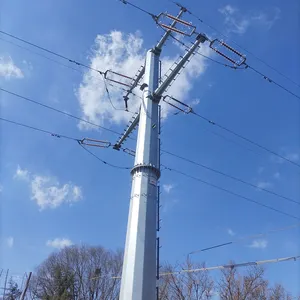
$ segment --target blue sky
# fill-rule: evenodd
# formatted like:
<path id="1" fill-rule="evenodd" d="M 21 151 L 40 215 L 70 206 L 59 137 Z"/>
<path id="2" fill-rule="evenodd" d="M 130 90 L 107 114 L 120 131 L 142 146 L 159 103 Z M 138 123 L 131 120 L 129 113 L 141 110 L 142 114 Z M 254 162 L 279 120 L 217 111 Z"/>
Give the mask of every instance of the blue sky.
<path id="1" fill-rule="evenodd" d="M 1 268 L 9 268 L 13 274 L 22 274 L 33 269 L 52 251 L 64 245 L 81 243 L 98 244 L 111 249 L 124 248 L 131 183 L 129 171 L 114 169 L 100 163 L 80 148 L 75 142 L 57 138 L 1 122 L 1 167 L 0 171 L 1 197 Z M 74 59 L 102 70 L 113 68 L 132 77 L 143 62 L 145 51 L 155 44 L 163 32 L 146 15 L 116 1 L 31 1 L 30 5 L 19 0 L 9 0 L 1 3 L 1 29 Z M 198 112 L 300 164 L 299 103 L 296 98 L 264 80 L 250 70 L 230 70 L 196 55 L 169 92 L 175 97 L 193 105 Z M 166 170 L 161 176 L 162 196 L 161 259 L 173 262 L 182 260 L 191 251 L 227 241 L 239 236 L 245 236 L 295 224 L 297 221 Z M 82 69 L 84 74 L 66 68 L 1 40 L 0 81 L 1 87 L 121 132 L 128 121 L 128 115 L 113 110 L 106 96 L 101 78 L 92 72 Z M 221 132 L 192 115 L 173 115 L 169 107 L 165 107 L 162 135 L 163 148 L 170 151 L 299 201 L 299 167 L 280 160 L 240 140 L 241 145 L 254 149 L 256 153 L 214 135 L 210 131 Z M 247 3 L 238 1 L 209 1 L 203 6 L 199 1 L 191 0 L 183 3 L 202 19 L 218 28 L 271 65 L 299 83 L 299 43 L 295 25 L 298 21 L 297 1 L 252 1 Z M 116 141 L 118 136 L 108 132 L 100 131 L 2 92 L 0 98 L 0 111 L 1 117 L 77 138 L 85 137 Z M 231 260 L 241 262 L 299 255 L 299 232 L 299 228 L 268 235 L 264 238 L 209 251 L 195 255 L 195 259 L 206 262 L 208 266 L 224 264 Z M 300 217 L 298 206 L 164 154 L 161 159 L 164 164 Z M 296 295 L 300 293 L 296 283 L 300 280 L 299 261 L 267 266 L 268 279 L 272 282 L 281 282 Z M 123 166 L 133 166 L 133 157 L 109 149 L 89 149 L 106 161 Z M 299 95 L 300 89 L 248 54 L 247 62 Z M 156 13 L 166 11 L 176 14 L 178 8 L 168 1 L 152 2 L 143 0 L 138 4 Z M 182 49 L 169 40 L 162 54 L 165 69 L 182 53 Z M 214 37 L 220 36 L 186 13 L 185 19 L 193 22 L 199 31 Z M 118 108 L 124 106 L 119 91 L 111 87 L 112 98 Z M 223 61 L 205 46 L 201 52 L 215 59 Z M 129 103 L 131 110 L 135 111 L 139 103 L 139 98 L 132 98 Z M 22 43 L 14 42 L 51 58 L 58 59 Z M 134 149 L 134 142 L 128 141 L 128 148 Z M 234 237 L 229 234 L 229 228 L 235 233 Z M 14 41 L 2 35 L 1 39 Z"/>

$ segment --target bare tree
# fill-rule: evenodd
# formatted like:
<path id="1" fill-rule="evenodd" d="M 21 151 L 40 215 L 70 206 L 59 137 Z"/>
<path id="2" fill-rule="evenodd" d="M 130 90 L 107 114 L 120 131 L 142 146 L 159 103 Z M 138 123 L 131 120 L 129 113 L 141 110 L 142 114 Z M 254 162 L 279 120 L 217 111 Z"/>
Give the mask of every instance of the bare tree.
<path id="1" fill-rule="evenodd" d="M 77 300 L 81 299 L 90 300 L 113 300 L 118 299 L 120 280 L 111 278 L 114 276 L 120 276 L 122 267 L 122 251 L 115 252 L 109 251 L 101 247 L 71 246 L 63 249 L 59 252 L 51 254 L 37 269 L 30 284 L 30 294 L 32 299 L 72 299 Z"/>
<path id="2" fill-rule="evenodd" d="M 31 279 L 27 298 L 45 300 L 117 300 L 119 296 L 123 255 L 122 251 L 113 252 L 101 247 L 71 246 L 51 254 L 37 269 Z M 231 267 L 221 270 L 221 277 L 219 281 L 214 283 L 203 263 L 194 263 L 188 257 L 183 264 L 165 264 L 161 269 L 161 274 L 159 282 L 159 292 L 158 299 L 163 300 L 211 300 L 216 290 L 221 300 L 289 300 L 293 299 L 280 284 L 270 287 L 268 281 L 264 278 L 265 272 L 264 268 L 257 266 L 253 266 L 239 273 L 237 268 Z"/>
<path id="3" fill-rule="evenodd" d="M 268 281 L 263 278 L 265 270 L 261 267 L 255 266 L 251 266 L 246 270 L 246 275 L 242 275 L 234 268 L 227 268 L 222 270 L 222 275 L 219 284 L 219 290 L 220 298 L 225 300 L 246 300 L 250 299 L 265 300 L 267 299 L 267 293 Z"/>
<path id="4" fill-rule="evenodd" d="M 290 300 L 294 299 L 285 289 L 281 284 L 276 284 L 274 287 L 269 290 L 269 300 Z"/>
<path id="5" fill-rule="evenodd" d="M 19 299 L 21 294 L 21 290 L 19 289 L 18 284 L 12 279 L 14 278 L 10 278 L 8 285 L 7 291 L 5 297 L 2 299 L 7 300 L 15 300 Z"/>
<path id="6" fill-rule="evenodd" d="M 236 268 L 228 268 L 221 270 L 222 274 L 221 278 L 219 282 L 219 294 L 221 299 L 226 300 L 253 300 L 251 299 L 260 300 L 288 300 L 295 299 L 286 291 L 282 285 L 276 284 L 273 288 L 269 286 L 269 282 L 264 278 L 265 270 L 262 266 L 252 266 L 245 270 L 244 275 L 243 275 L 238 272 Z"/>
<path id="7" fill-rule="evenodd" d="M 160 283 L 160 290 L 159 299 L 164 300 L 174 299 L 183 300 L 199 300 L 201 299 L 206 300 L 212 298 L 212 293 L 214 284 L 207 271 L 195 272 L 189 272 L 189 270 L 201 268 L 205 268 L 205 264 L 193 263 L 188 257 L 187 260 L 182 264 L 176 267 L 170 265 L 166 265 L 162 270 L 164 275 L 161 276 Z M 181 272 L 177 272 L 181 270 Z"/>

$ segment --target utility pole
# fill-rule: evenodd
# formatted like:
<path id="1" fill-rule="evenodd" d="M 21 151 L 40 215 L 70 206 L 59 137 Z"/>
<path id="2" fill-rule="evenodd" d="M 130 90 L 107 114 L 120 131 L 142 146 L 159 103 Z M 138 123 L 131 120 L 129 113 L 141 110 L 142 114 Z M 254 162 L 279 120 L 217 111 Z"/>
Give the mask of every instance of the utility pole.
<path id="1" fill-rule="evenodd" d="M 3 295 L 3 299 L 5 299 L 6 293 L 6 288 L 7 282 L 9 271 L 9 269 L 7 269 L 6 276 L 5 277 L 5 281 Z"/>
<path id="2" fill-rule="evenodd" d="M 160 50 L 156 49 L 152 49 L 147 52 L 145 66 L 143 97 L 139 117 L 139 126 L 134 167 L 131 172 L 132 178 L 132 187 L 125 250 L 123 266 L 120 300 L 139 299 L 155 299 L 156 285 L 156 209 L 157 183 L 160 176 L 160 172 L 158 162 L 158 130 L 159 126 L 158 113 L 158 99 L 154 99 L 154 91 L 158 86 L 159 60 Z M 145 280 L 147 277 L 152 280 Z"/>
<path id="3" fill-rule="evenodd" d="M 29 286 L 29 283 L 31 278 L 32 272 L 30 272 L 28 278 L 27 278 L 25 286 L 20 298 L 20 300 L 24 300 L 26 295 L 27 290 Z"/>
<path id="4" fill-rule="evenodd" d="M 143 92 L 139 114 L 134 119 L 114 146 L 114 149 L 119 150 L 126 139 L 135 127 L 139 124 L 134 166 L 131 171 L 132 179 L 132 186 L 126 240 L 121 283 L 120 300 L 152 300 L 156 299 L 158 266 L 156 260 L 157 256 L 156 252 L 159 247 L 159 243 L 156 236 L 157 232 L 157 207 L 158 181 L 160 177 L 160 162 L 159 158 L 160 152 L 159 130 L 160 126 L 159 102 L 165 90 L 173 81 L 179 72 L 189 60 L 200 44 L 207 40 L 206 36 L 202 34 L 198 34 L 194 43 L 181 59 L 163 82 L 159 86 L 159 59 L 162 47 L 171 33 L 170 31 L 179 32 L 175 27 L 176 23 L 181 23 L 186 26 L 187 22 L 180 20 L 181 15 L 187 10 L 182 7 L 177 17 L 169 16 L 173 21 L 170 25 L 164 27 L 168 29 L 155 47 L 147 51 L 144 68 L 141 70 L 144 74 L 143 83 L 140 88 Z M 125 97 L 127 106 L 128 94 Z M 138 75 L 138 79 L 142 78 L 142 75 Z M 135 87 L 138 82 L 134 82 Z M 190 36 L 195 32 L 193 31 Z"/>

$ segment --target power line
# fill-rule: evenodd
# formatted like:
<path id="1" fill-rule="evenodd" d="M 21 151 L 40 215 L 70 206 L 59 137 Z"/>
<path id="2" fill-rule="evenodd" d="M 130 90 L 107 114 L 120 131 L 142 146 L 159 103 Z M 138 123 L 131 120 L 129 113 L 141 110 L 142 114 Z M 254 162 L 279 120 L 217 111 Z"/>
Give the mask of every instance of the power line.
<path id="1" fill-rule="evenodd" d="M 264 207 L 268 209 L 287 216 L 295 219 L 300 220 L 300 217 L 295 216 L 275 208 L 271 206 L 266 205 L 250 198 L 244 196 L 236 193 L 232 191 L 227 189 L 211 183 L 201 179 L 188 174 L 178 170 L 162 165 L 165 169 L 179 174 L 191 179 L 195 180 L 212 187 L 219 190 L 223 191 L 229 194 L 233 195 L 242 199 L 249 202 L 254 203 L 260 206 Z"/>
<path id="2" fill-rule="evenodd" d="M 300 167 L 300 165 L 297 163 L 272 150 L 271 150 L 266 147 L 261 145 L 238 133 L 230 129 L 226 128 L 226 127 L 215 122 L 194 111 L 191 112 L 191 113 L 196 116 L 206 121 L 212 125 L 216 126 L 225 131 L 232 134 L 237 137 L 249 143 L 258 147 L 263 150 L 272 154 L 298 167 Z"/>
<path id="3" fill-rule="evenodd" d="M 268 189 L 259 188 L 256 186 L 239 179 L 232 176 L 208 167 L 184 158 L 165 150 L 161 151 L 164 152 L 170 155 L 175 156 L 178 158 L 183 159 L 189 162 L 200 166 L 223 175 L 229 177 L 233 179 L 252 186 L 270 193 L 277 196 L 285 199 L 292 202 L 299 204 L 300 203 L 296 201 L 284 196 L 282 196 L 274 192 L 267 190 Z M 59 134 L 53 133 L 49 131 L 43 130 L 38 128 L 23 124 L 13 121 L 2 118 L 0 118 L 0 120 L 2 120 L 8 122 L 31 129 L 52 135 L 53 136 L 65 138 L 70 139 L 77 141 L 81 141 L 80 140 Z M 65 114 L 74 118 L 78 119 L 78 118 L 74 116 L 59 110 L 53 108 L 30 99 L 19 95 L 8 91 L 4 89 L 0 88 L 0 90 L 4 91 L 28 101 L 32 102 L 36 104 L 40 105 L 58 112 Z M 101 159 L 97 157 L 91 152 L 84 147 L 83 148 L 88 152 L 89 152 L 98 159 L 101 160 Z M 115 166 L 104 161 L 104 164 L 107 164 L 115 167 L 117 166 Z M 121 169 L 131 169 L 126 167 L 125 167 L 121 167 Z"/>
<path id="4" fill-rule="evenodd" d="M 300 165 L 279 154 L 274 152 L 275 151 L 270 150 L 265 147 L 258 144 L 238 134 L 237 134 L 230 130 L 222 126 L 218 125 L 215 123 L 213 124 L 245 140 L 250 143 L 254 144 L 254 145 L 279 157 L 281 157 L 280 158 L 300 167 Z M 50 107 L 46 105 L 43 105 L 43 106 L 51 109 L 64 114 L 81 121 L 86 123 L 109 131 L 116 134 L 120 135 L 121 134 L 114 131 L 89 121 L 83 119 L 64 112 L 58 110 Z M 31 45 L 35 46 L 35 45 L 31 43 L 19 38 L 4 32 L 0 30 L 0 34 L 1 33 L 5 34 L 22 41 Z M 26 97 L 23 97 L 14 93 L 1 89 L 2 90 L 24 99 Z M 38 48 L 45 49 L 46 52 L 52 53 L 53 51 L 48 50 L 45 48 L 36 45 Z M 181 43 L 186 47 L 188 46 L 184 43 L 180 41 L 171 35 L 171 37 L 175 38 L 175 40 Z M 69 60 L 70 61 L 75 62 L 71 60 L 59 54 L 57 54 L 57 56 L 62 57 Z M 198 114 L 194 113 L 195 114 L 202 118 L 204 117 Z M 257 72 L 263 76 L 265 76 L 263 74 L 258 71 Z M 78 69 L 72 68 L 74 70 L 79 71 Z M 216 62 L 220 64 L 222 64 L 222 63 L 215 61 Z M 81 65 L 79 64 L 81 63 L 74 62 L 77 64 Z M 27 98 L 25 99 L 34 102 Z M 212 124 L 208 119 L 205 119 L 208 121 Z M 100 74 L 104 74 L 102 71 Z M 229 66 L 225 64 L 224 64 L 222 65 Z M 251 68 L 254 70 L 252 67 Z"/>
<path id="5" fill-rule="evenodd" d="M 85 73 L 81 70 L 73 67 L 69 65 L 63 63 L 59 61 L 37 52 L 33 51 L 32 49 L 28 48 L 25 47 L 8 40 L 4 39 L 0 37 L 0 41 L 1 40 L 12 45 L 21 49 L 23 49 L 36 55 L 48 60 L 57 64 L 73 70 L 82 74 L 84 74 Z"/>
<path id="6" fill-rule="evenodd" d="M 209 129 L 205 127 L 198 127 L 202 130 L 210 133 L 220 138 L 221 138 L 227 142 L 234 144 L 248 151 L 262 156 L 263 154 L 250 148 L 246 146 L 242 143 L 239 143 L 238 141 L 231 139 L 224 135 L 220 133 Z M 178 115 L 180 113 L 189 114 L 186 112 L 181 111 L 178 107 L 177 107 L 168 102 L 163 100 L 165 102 L 179 110 L 180 111 L 170 114 L 175 116 Z M 165 127 L 163 126 L 165 125 L 161 125 L 161 128 Z M 192 111 L 191 109 L 190 113 Z"/>
<path id="7" fill-rule="evenodd" d="M 284 74 L 280 71 L 275 68 L 256 55 L 252 52 L 248 50 L 244 47 L 239 44 L 227 35 L 223 33 L 215 27 L 209 24 L 202 19 L 191 11 L 189 10 L 185 7 L 186 8 L 188 13 L 194 17 L 199 21 L 204 24 L 208 27 L 214 31 L 218 33 L 224 37 L 230 40 L 237 46 L 251 55 L 256 59 L 274 71 L 278 74 L 291 82 L 299 87 L 300 87 L 300 84 L 296 82 L 289 77 Z M 174 3 L 180 7 L 183 7 L 177 2 L 176 2 L 168 0 L 169 1 L 173 3 Z"/>
<path id="8" fill-rule="evenodd" d="M 118 166 L 107 162 L 103 160 L 96 155 L 85 147 L 79 142 L 79 145 L 87 152 L 95 158 L 104 164 L 114 168 L 126 170 L 130 170 L 132 168 L 128 167 Z"/>
<path id="9" fill-rule="evenodd" d="M 82 139 L 78 139 L 68 136 L 55 133 L 42 129 L 25 124 L 10 120 L 0 117 L 0 120 L 6 122 L 23 127 L 40 132 L 49 134 L 54 137 L 60 138 L 64 138 L 70 140 L 76 141 L 81 147 L 91 155 L 104 164 L 111 167 L 121 169 L 125 169 L 127 170 L 132 168 L 128 167 L 118 166 L 107 162 L 103 160 L 90 151 L 85 147 L 84 147 L 82 143 Z"/>
<path id="10" fill-rule="evenodd" d="M 228 67 L 232 69 L 243 70 L 248 69 L 248 68 L 252 70 L 270 83 L 272 83 L 286 92 L 290 94 L 300 100 L 300 96 L 296 94 L 282 85 L 278 83 L 266 75 L 262 73 L 253 67 L 245 63 L 244 62 L 243 67 L 231 66 L 227 64 L 223 63 L 208 57 L 209 56 L 204 55 L 198 51 L 195 52 L 195 53 L 212 61 L 215 63 L 216 63 L 225 67 Z M 186 44 L 175 37 L 173 36 L 175 35 L 170 34 L 170 37 L 183 46 L 185 46 L 187 49 L 188 47 Z"/>
<path id="11" fill-rule="evenodd" d="M 83 122 L 88 124 L 99 128 L 115 134 L 118 135 L 122 134 L 118 132 L 107 128 L 84 119 L 71 114 L 55 108 L 53 107 L 34 100 L 16 93 L 9 91 L 0 87 L 0 90 L 4 92 L 12 95 L 24 100 L 35 104 L 54 111 L 72 118 Z"/>
<path id="12" fill-rule="evenodd" d="M 156 20 L 157 16 L 149 11 L 146 10 L 141 7 L 134 4 L 126 0 L 118 0 L 124 4 L 127 4 L 140 11 L 150 16 L 155 20 Z"/>
<path id="13" fill-rule="evenodd" d="M 273 80 L 256 69 L 249 65 L 245 65 L 248 66 L 246 67 L 252 70 L 256 73 L 260 75 L 266 80 L 270 83 L 273 83 L 274 84 L 288 93 L 297 98 L 300 100 L 300 96 L 299 96 L 288 89 L 282 85 L 278 83 Z"/>
<path id="14" fill-rule="evenodd" d="M 24 124 L 3 118 L 0 118 L 0 120 L 31 129 L 37 131 L 44 133 L 46 133 L 59 138 L 65 138 L 71 140 L 77 141 L 80 146 L 91 155 L 104 164 L 115 168 L 122 169 L 127 169 L 125 170 L 132 169 L 129 167 L 121 167 L 107 162 L 101 159 L 93 153 L 84 147 L 80 142 L 81 140 L 64 135 L 59 134 L 55 133 L 35 127 Z M 263 204 L 251 199 L 238 194 L 210 183 L 200 179 L 193 176 L 191 176 L 180 171 L 164 166 L 167 170 L 175 172 L 190 178 L 196 180 L 213 187 L 219 189 L 236 196 L 257 204 L 264 207 L 280 213 L 288 216 L 293 218 L 300 219 L 300 218 L 294 216 L 269 206 Z"/>
<path id="15" fill-rule="evenodd" d="M 228 128 L 220 124 L 219 124 L 212 120 L 202 115 L 201 115 L 195 111 L 190 106 L 190 113 L 198 117 L 203 120 L 207 121 L 209 124 L 217 127 L 241 139 L 275 156 L 279 157 L 279 158 L 299 167 L 300 167 L 300 164 L 299 164 L 276 152 L 252 140 Z M 173 97 L 170 98 L 173 99 L 177 102 L 182 103 L 184 103 Z"/>
<path id="16" fill-rule="evenodd" d="M 68 136 L 64 135 L 63 135 L 48 131 L 48 130 L 41 129 L 36 127 L 21 123 L 4 118 L 0 117 L 0 120 L 5 122 L 20 126 L 26 128 L 37 131 L 44 133 L 46 133 L 54 137 L 67 139 L 70 140 L 77 141 L 77 142 L 81 140 Z"/>
<path id="17" fill-rule="evenodd" d="M 17 44 L 11 41 L 6 40 L 0 37 L 0 40 L 13 45 L 19 48 L 23 49 L 36 55 L 46 59 L 57 64 L 65 67 L 85 75 L 85 71 L 84 73 L 81 69 L 78 69 L 63 63 L 57 60 L 51 58 L 40 53 L 36 52 L 31 49 Z M 124 87 L 114 85 L 110 82 L 107 83 L 107 84 L 113 87 L 129 93 L 136 97 L 141 98 L 141 97 L 136 94 L 130 90 L 130 91 L 127 89 L 122 88 Z M 89 75 L 93 78 L 95 78 L 99 79 L 100 78 L 92 75 Z M 109 81 L 111 80 L 107 79 L 105 79 Z"/>
<path id="18" fill-rule="evenodd" d="M 108 98 L 111 105 L 114 110 L 123 111 L 124 111 L 124 109 L 116 108 L 113 103 L 109 92 L 105 77 L 103 76 L 105 75 L 102 75 L 103 81 L 105 88 L 107 96 L 107 98 Z"/>
<path id="19" fill-rule="evenodd" d="M 21 38 L 14 35 L 1 30 L 0 29 L 0 33 L 1 33 L 12 38 L 27 44 L 41 50 L 51 54 L 75 64 L 79 66 L 84 67 L 88 69 L 96 72 L 102 75 L 102 74 L 106 73 L 102 71 L 91 67 L 82 63 L 67 57 L 57 52 L 55 52 L 53 51 L 33 43 Z"/>
<path id="20" fill-rule="evenodd" d="M 190 178 L 201 182 L 210 186 L 226 192 L 233 195 L 237 197 L 239 197 L 245 200 L 259 205 L 272 210 L 296 219 L 300 219 L 300 217 L 297 217 L 289 214 L 277 209 L 267 205 L 265 205 L 257 201 L 241 195 L 226 189 L 210 183 L 203 180 L 187 174 L 169 167 L 164 165 L 160 165 L 169 171 L 173 171 Z M 182 159 L 186 161 L 205 168 L 214 172 L 218 173 L 222 175 L 238 181 L 264 191 L 268 192 L 273 195 L 282 198 L 299 205 L 300 203 L 290 198 L 281 195 L 266 189 L 258 187 L 240 179 L 209 167 L 203 165 L 172 153 L 166 150 L 162 149 L 161 152 Z M 213 248 L 218 247 L 220 246 L 218 245 L 213 247 Z"/>
<path id="21" fill-rule="evenodd" d="M 222 244 L 218 244 L 213 246 L 197 250 L 190 252 L 189 255 L 194 254 L 199 252 L 203 252 L 209 250 L 225 246 L 232 244 L 243 242 L 245 240 L 257 238 L 260 238 L 267 235 L 268 234 L 283 231 L 295 228 L 300 226 L 300 223 L 298 223 L 293 225 L 285 227 L 274 229 L 263 233 L 251 235 L 234 239 L 233 240 Z"/>
<path id="22" fill-rule="evenodd" d="M 269 82 L 274 84 L 278 87 L 282 89 L 290 94 L 300 100 L 300 96 L 294 93 L 282 85 L 278 83 L 269 77 L 263 74 L 255 69 L 251 66 L 245 63 L 243 65 L 246 67 L 239 67 L 231 66 L 224 64 L 223 65 L 223 66 L 228 67 L 230 67 L 234 69 L 245 69 L 249 68 L 256 72 L 256 73 L 260 75 Z M 157 24 L 161 27 L 162 27 L 157 21 L 157 16 L 150 12 L 145 10 L 138 6 L 134 5 L 126 0 L 118 0 L 125 4 L 129 4 L 139 10 L 151 16 Z M 213 61 L 219 64 L 223 64 L 222 63 L 211 59 Z M 204 56 L 204 55 L 198 52 L 195 52 L 199 55 Z M 181 43 L 187 47 L 184 43 L 180 41 L 180 43 Z M 175 37 L 173 35 L 169 35 L 173 38 Z M 181 7 L 182 7 L 180 4 L 176 3 L 178 5 Z M 177 40 L 178 41 L 179 40 L 175 38 L 175 40 Z M 287 78 L 285 75 L 284 76 Z"/>
<path id="23" fill-rule="evenodd" d="M 190 163 L 208 170 L 226 177 L 254 188 L 257 189 L 264 191 L 273 195 L 291 202 L 300 205 L 300 202 L 299 202 L 288 197 L 284 196 L 272 191 L 265 188 L 263 188 L 251 183 L 244 180 L 231 175 L 218 170 L 203 164 L 199 163 L 187 158 L 173 153 L 166 150 L 161 150 L 161 152 L 162 152 Z"/>
<path id="24" fill-rule="evenodd" d="M 124 111 L 132 114 L 136 114 L 135 113 L 125 109 L 119 108 L 118 108 L 113 104 L 112 100 L 108 87 L 105 76 L 103 74 L 102 76 L 104 85 L 107 96 L 107 98 L 108 98 L 111 105 L 113 109 L 119 111 Z"/>
<path id="25" fill-rule="evenodd" d="M 166 272 L 158 274 L 161 276 L 176 275 L 178 275 L 189 273 L 201 272 L 210 271 L 224 269 L 232 269 L 236 268 L 253 266 L 274 263 L 279 263 L 289 261 L 296 261 L 300 259 L 300 256 L 291 256 L 289 257 L 284 257 L 278 258 L 259 261 L 253 261 L 241 263 L 220 265 L 211 267 L 206 267 L 194 269 L 184 269 L 179 271 L 171 272 Z M 102 276 L 97 276 L 90 279 L 90 280 L 94 280 L 99 278 L 120 279 L 121 279 L 121 276 L 101 275 Z"/>
<path id="26" fill-rule="evenodd" d="M 265 260 L 259 261 L 255 261 L 240 263 L 236 264 L 222 265 L 211 267 L 206 267 L 194 269 L 184 269 L 180 271 L 162 273 L 160 276 L 176 275 L 180 275 L 186 273 L 192 273 L 204 271 L 210 271 L 220 269 L 232 269 L 241 267 L 245 267 L 259 265 L 272 263 L 276 263 L 288 261 L 295 261 L 299 259 L 300 259 L 300 256 L 293 256 L 289 257 L 280 258 Z"/>
<path id="27" fill-rule="evenodd" d="M 55 52 L 46 48 L 33 43 L 21 38 L 14 35 L 1 30 L 0 29 L 0 33 L 27 44 L 41 50 L 51 54 L 75 64 L 93 71 L 97 72 L 98 74 L 106 76 L 107 72 L 111 72 L 123 77 L 125 77 L 129 79 L 131 79 L 131 78 L 122 74 L 113 72 L 112 70 L 101 71 L 101 70 L 94 68 L 91 67 L 82 63 L 67 57 L 57 52 Z M 61 63 L 58 62 L 54 60 L 48 58 L 42 55 L 38 54 L 39 55 L 52 61 L 61 64 Z M 11 42 L 8 42 L 25 49 L 29 51 L 31 51 L 29 49 L 22 47 Z M 114 80 L 110 79 L 107 78 L 107 80 L 115 82 Z M 72 68 L 72 69 L 80 72 L 79 70 Z M 63 65 L 67 67 L 66 65 L 62 64 Z M 38 53 L 32 52 L 36 54 Z"/>

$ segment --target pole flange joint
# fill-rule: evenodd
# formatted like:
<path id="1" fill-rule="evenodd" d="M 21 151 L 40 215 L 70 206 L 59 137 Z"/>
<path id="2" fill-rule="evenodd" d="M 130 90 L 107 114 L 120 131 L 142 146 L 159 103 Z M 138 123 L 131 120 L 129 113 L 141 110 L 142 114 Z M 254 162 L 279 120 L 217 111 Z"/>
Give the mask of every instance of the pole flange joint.
<path id="1" fill-rule="evenodd" d="M 162 49 L 159 48 L 155 46 L 152 50 L 151 48 L 151 52 L 152 52 L 156 55 L 160 55 L 160 54 L 162 50 Z"/>
<path id="2" fill-rule="evenodd" d="M 201 33 L 199 33 L 196 38 L 196 40 L 200 40 L 200 43 L 204 43 L 204 42 L 209 40 L 207 36 L 205 34 Z"/>
<path id="3" fill-rule="evenodd" d="M 155 166 L 156 165 L 148 164 L 137 164 L 132 168 L 131 173 L 132 177 L 135 173 L 147 170 L 151 170 L 149 171 L 154 172 L 157 177 L 157 179 L 159 179 L 161 174 L 160 169 Z"/>

